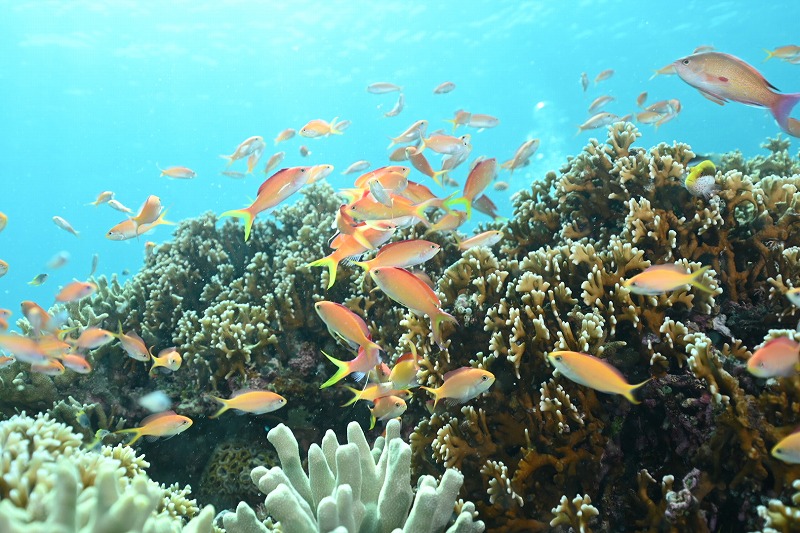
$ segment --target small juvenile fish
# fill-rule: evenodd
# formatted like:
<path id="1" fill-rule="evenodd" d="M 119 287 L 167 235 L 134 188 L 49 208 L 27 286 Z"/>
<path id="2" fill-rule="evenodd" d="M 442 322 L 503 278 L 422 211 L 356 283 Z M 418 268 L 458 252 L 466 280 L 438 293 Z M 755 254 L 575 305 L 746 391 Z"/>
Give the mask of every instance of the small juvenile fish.
<path id="1" fill-rule="evenodd" d="M 196 177 L 196 172 L 186 167 L 177 166 L 164 169 L 159 168 L 160 172 L 161 172 L 160 177 L 166 176 L 170 178 L 177 179 L 192 179 Z"/>
<path id="2" fill-rule="evenodd" d="M 365 160 L 360 160 L 353 163 L 346 169 L 341 173 L 344 175 L 350 174 L 362 171 L 370 167 L 370 162 Z"/>
<path id="3" fill-rule="evenodd" d="M 502 231 L 494 230 L 489 230 L 462 241 L 457 240 L 459 249 L 465 251 L 474 247 L 483 246 L 490 247 L 502 240 L 504 235 Z"/>
<path id="4" fill-rule="evenodd" d="M 636 100 L 637 106 L 641 108 L 643 108 L 642 107 L 646 101 L 648 96 L 648 94 L 645 90 L 645 92 L 640 93 Z"/>
<path id="5" fill-rule="evenodd" d="M 153 363 L 149 372 L 153 373 L 155 369 L 160 369 L 164 372 L 173 372 L 178 370 L 181 366 L 182 362 L 182 358 L 175 348 L 174 346 L 169 348 L 166 348 L 160 351 L 158 356 L 151 355 Z"/>
<path id="6" fill-rule="evenodd" d="M 28 282 L 29 285 L 38 286 L 42 285 L 48 278 L 49 277 L 47 273 L 43 273 L 36 275 L 32 280 Z"/>
<path id="7" fill-rule="evenodd" d="M 303 126 L 299 132 L 299 135 L 308 138 L 313 138 L 326 137 L 330 135 L 341 135 L 343 132 L 335 128 L 334 124 L 339 119 L 336 117 L 329 122 L 321 119 L 313 119 Z"/>
<path id="8" fill-rule="evenodd" d="M 60 228 L 72 234 L 77 237 L 79 236 L 79 232 L 74 229 L 68 221 L 63 218 L 59 216 L 54 216 L 52 219 L 55 224 Z"/>
<path id="9" fill-rule="evenodd" d="M 266 174 L 268 174 L 273 170 L 278 167 L 283 160 L 284 160 L 285 156 L 285 152 L 281 151 L 274 154 L 269 158 L 265 166 L 263 172 Z"/>
<path id="10" fill-rule="evenodd" d="M 92 277 L 96 272 L 99 261 L 99 254 L 95 253 L 92 258 L 91 269 L 89 276 L 90 277 Z"/>
<path id="11" fill-rule="evenodd" d="M 310 167 L 306 184 L 312 184 L 325 178 L 333 172 L 335 166 L 328 164 L 321 164 Z"/>
<path id="12" fill-rule="evenodd" d="M 595 84 L 597 84 L 601 81 L 607 80 L 608 79 L 613 76 L 615 71 L 612 69 L 608 69 L 602 71 L 598 74 L 594 80 Z"/>
<path id="13" fill-rule="evenodd" d="M 122 203 L 115 199 L 111 199 L 106 203 L 114 209 L 127 214 L 132 213 L 132 209 L 129 208 L 123 205 Z"/>
<path id="14" fill-rule="evenodd" d="M 499 191 L 503 191 L 507 190 L 510 186 L 508 182 L 502 181 L 496 181 L 493 186 L 494 190 Z"/>
<path id="15" fill-rule="evenodd" d="M 588 109 L 588 113 L 593 113 L 600 109 L 607 104 L 615 100 L 612 96 L 605 95 L 597 98 L 591 103 Z"/>
<path id="16" fill-rule="evenodd" d="M 586 72 L 582 72 L 580 78 L 580 83 L 584 92 L 586 92 L 588 88 L 589 84 L 589 81 L 588 76 Z"/>
<path id="17" fill-rule="evenodd" d="M 367 86 L 367 92 L 374 94 L 383 94 L 402 90 L 402 87 L 391 83 L 385 82 L 377 82 Z"/>
<path id="18" fill-rule="evenodd" d="M 114 198 L 114 192 L 110 191 L 102 191 L 97 197 L 95 201 L 86 205 L 90 205 L 99 206 L 100 204 L 107 203 Z"/>
<path id="19" fill-rule="evenodd" d="M 281 131 L 276 137 L 274 141 L 275 145 L 279 144 L 281 142 L 288 140 L 292 138 L 296 135 L 296 130 L 292 128 L 288 128 Z"/>
<path id="20" fill-rule="evenodd" d="M 753 375 L 760 378 L 783 377 L 789 377 L 797 374 L 800 369 L 800 344 L 789 337 L 779 337 L 766 342 L 762 347 L 755 351 L 747 362 L 747 369 Z"/>
<path id="21" fill-rule="evenodd" d="M 301 157 L 307 157 L 311 155 L 312 153 L 308 148 L 307 146 L 303 145 L 302 144 L 299 148 L 299 152 Z"/>
<path id="22" fill-rule="evenodd" d="M 407 410 L 407 405 L 403 398 L 392 395 L 375 399 L 373 405 L 370 409 L 371 418 L 370 429 L 373 429 L 377 420 L 386 420 L 400 416 Z"/>
<path id="23" fill-rule="evenodd" d="M 433 91 L 434 94 L 445 94 L 453 91 L 456 87 L 455 83 L 449 81 L 445 81 L 436 87 Z"/>
<path id="24" fill-rule="evenodd" d="M 399 115 L 402 111 L 404 107 L 404 94 L 400 93 L 397 101 L 392 109 L 384 114 L 385 117 L 393 117 Z"/>
<path id="25" fill-rule="evenodd" d="M 694 196 L 707 198 L 720 189 L 715 178 L 716 168 L 711 160 L 705 160 L 690 169 L 685 179 L 684 184 L 687 190 Z"/>
<path id="26" fill-rule="evenodd" d="M 444 382 L 439 388 L 432 388 L 421 386 L 420 388 L 434 395 L 434 408 L 440 399 L 448 399 L 448 405 L 467 402 L 489 389 L 495 380 L 495 376 L 491 372 L 481 369 L 469 367 L 463 367 L 447 372 L 443 377 Z"/>
<path id="27" fill-rule="evenodd" d="M 772 448 L 771 453 L 772 456 L 784 462 L 792 464 L 800 464 L 800 431 L 796 431 L 781 440 Z"/>
<path id="28" fill-rule="evenodd" d="M 47 264 L 47 268 L 53 269 L 57 269 L 65 265 L 69 260 L 70 256 L 69 252 L 65 251 L 60 251 L 49 260 Z"/>
<path id="29" fill-rule="evenodd" d="M 220 174 L 225 176 L 228 177 L 236 179 L 242 179 L 246 177 L 246 174 L 242 172 L 238 171 L 231 171 L 225 170 L 227 171 L 221 171 Z"/>
<path id="30" fill-rule="evenodd" d="M 170 437 L 178 434 L 188 429 L 193 423 L 191 419 L 182 415 L 178 415 L 173 411 L 166 411 L 164 412 L 151 415 L 144 419 L 139 427 L 116 431 L 115 434 L 128 433 L 133 434 L 134 438 L 126 444 L 130 446 L 143 436 L 150 437 L 154 440 L 159 437 Z"/>
<path id="31" fill-rule="evenodd" d="M 686 285 L 690 285 L 705 292 L 714 293 L 711 289 L 702 284 L 699 280 L 710 267 L 706 266 L 692 273 L 686 273 L 683 266 L 676 264 L 664 264 L 660 265 L 652 265 L 639 274 L 623 282 L 623 286 L 627 287 L 633 294 L 656 295 L 678 289 Z"/>
<path id="32" fill-rule="evenodd" d="M 765 62 L 774 57 L 781 59 L 791 59 L 795 56 L 800 55 L 800 46 L 794 45 L 785 45 L 776 48 L 772 51 L 765 49 L 763 50 L 767 53 L 767 57 L 763 60 Z"/>
<path id="33" fill-rule="evenodd" d="M 258 415 L 272 412 L 286 405 L 286 399 L 280 395 L 270 391 L 248 390 L 241 390 L 234 393 L 230 399 L 221 398 L 214 396 L 209 397 L 222 404 L 221 408 L 208 418 L 214 419 L 230 409 L 238 410 L 240 414 L 248 413 Z"/>
<path id="34" fill-rule="evenodd" d="M 629 384 L 622 375 L 615 367 L 603 360 L 590 355 L 571 351 L 554 351 L 547 355 L 548 360 L 560 374 L 577 383 L 605 393 L 622 395 L 633 404 L 641 403 L 633 396 L 633 391 L 647 383 L 651 378 L 641 383 L 633 385 Z"/>
<path id="35" fill-rule="evenodd" d="M 56 301 L 63 303 L 76 301 L 91 295 L 98 289 L 96 284 L 89 282 L 83 282 L 75 281 L 68 284 L 61 289 L 55 298 Z"/>

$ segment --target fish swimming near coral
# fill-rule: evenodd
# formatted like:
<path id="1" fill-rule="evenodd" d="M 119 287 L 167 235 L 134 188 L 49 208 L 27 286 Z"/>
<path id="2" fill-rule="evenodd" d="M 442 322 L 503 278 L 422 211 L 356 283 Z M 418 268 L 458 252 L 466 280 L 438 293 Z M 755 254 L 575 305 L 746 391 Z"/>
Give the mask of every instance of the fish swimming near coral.
<path id="1" fill-rule="evenodd" d="M 126 444 L 130 447 L 143 436 L 150 440 L 155 440 L 161 437 L 169 438 L 185 431 L 192 425 L 193 421 L 186 416 L 178 415 L 172 410 L 151 415 L 142 420 L 141 426 L 135 428 L 125 429 L 114 432 L 116 434 L 130 433 L 135 437 Z"/>
<path id="2" fill-rule="evenodd" d="M 623 282 L 623 286 L 627 287 L 633 294 L 656 295 L 675 290 L 686 285 L 690 285 L 707 293 L 715 292 L 698 281 L 710 267 L 706 266 L 692 273 L 686 273 L 683 266 L 676 264 L 651 265 L 641 273 Z"/>
<path id="3" fill-rule="evenodd" d="M 729 101 L 733 101 L 756 107 L 768 108 L 783 131 L 793 136 L 800 137 L 800 121 L 789 116 L 792 110 L 800 99 L 800 93 L 785 94 L 777 93 L 778 89 L 766 80 L 762 74 L 752 66 L 735 56 L 718 52 L 706 52 L 692 55 L 676 60 L 673 65 L 679 77 L 688 84 L 698 90 L 706 98 L 722 106 Z"/>
<path id="4" fill-rule="evenodd" d="M 239 414 L 248 413 L 258 415 L 268 413 L 276 410 L 286 405 L 287 401 L 284 397 L 271 391 L 249 390 L 241 390 L 234 393 L 230 399 L 221 398 L 214 396 L 209 396 L 214 400 L 222 404 L 221 408 L 208 418 L 215 419 L 225 412 L 231 409 L 239 411 Z"/>
<path id="5" fill-rule="evenodd" d="M 489 371 L 482 369 L 470 367 L 463 367 L 447 372 L 443 377 L 444 382 L 439 388 L 433 388 L 422 386 L 420 388 L 428 392 L 434 396 L 434 409 L 439 400 L 448 398 L 448 404 L 464 403 L 476 397 L 489 389 L 495 381 L 495 376 Z"/>
<path id="6" fill-rule="evenodd" d="M 778 337 L 767 342 L 760 348 L 754 352 L 747 362 L 747 369 L 753 375 L 760 378 L 783 377 L 789 377 L 797 374 L 800 367 L 800 343 L 788 337 Z"/>
<path id="7" fill-rule="evenodd" d="M 784 462 L 792 464 L 800 464 L 800 430 L 795 431 L 781 440 L 772 448 L 771 453 L 772 456 Z"/>
<path id="8" fill-rule="evenodd" d="M 375 399 L 373 405 L 370 409 L 371 419 L 369 429 L 374 429 L 377 420 L 386 420 L 400 416 L 407 410 L 407 405 L 404 399 L 397 396 L 391 395 Z"/>
<path id="9" fill-rule="evenodd" d="M 684 182 L 686 189 L 694 196 L 707 198 L 711 196 L 720 189 L 716 182 L 715 176 L 716 172 L 716 168 L 713 162 L 709 160 L 704 160 L 697 165 L 690 168 Z"/>
<path id="10" fill-rule="evenodd" d="M 647 383 L 651 378 L 637 384 L 629 384 L 624 377 L 615 367 L 603 360 L 588 354 L 571 351 L 554 351 L 547 355 L 548 360 L 560 374 L 577 383 L 605 393 L 622 395 L 630 402 L 636 404 L 641 402 L 633 395 L 633 391 Z"/>
<path id="11" fill-rule="evenodd" d="M 336 383 L 348 375 L 353 374 L 357 380 L 361 379 L 372 369 L 380 363 L 379 352 L 372 350 L 366 350 L 363 348 L 359 348 L 357 356 L 353 360 L 347 361 L 339 360 L 329 355 L 323 351 L 322 354 L 337 366 L 337 371 L 327 380 L 320 386 L 320 389 L 326 388 Z"/>

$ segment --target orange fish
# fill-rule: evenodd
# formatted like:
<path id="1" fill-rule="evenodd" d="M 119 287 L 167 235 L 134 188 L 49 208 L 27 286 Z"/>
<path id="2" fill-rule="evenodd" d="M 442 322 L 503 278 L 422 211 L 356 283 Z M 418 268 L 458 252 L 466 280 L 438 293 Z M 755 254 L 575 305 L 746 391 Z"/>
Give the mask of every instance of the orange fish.
<path id="1" fill-rule="evenodd" d="M 598 74 L 594 80 L 595 84 L 597 84 L 601 81 L 607 80 L 608 79 L 614 75 L 614 70 L 612 69 L 608 69 L 602 71 Z"/>
<path id="2" fill-rule="evenodd" d="M 264 149 L 265 144 L 262 136 L 252 136 L 241 143 L 231 156 L 221 155 L 222 158 L 228 160 L 227 166 L 230 166 L 234 162 L 249 156 L 255 151 Z"/>
<path id="3" fill-rule="evenodd" d="M 141 207 L 137 215 L 131 219 L 134 223 L 134 227 L 136 227 L 147 224 L 151 224 L 157 220 L 162 211 L 162 206 L 160 198 L 154 195 L 150 195 Z"/>
<path id="4" fill-rule="evenodd" d="M 371 421 L 369 429 L 373 429 L 377 420 L 386 420 L 400 416 L 407 410 L 407 405 L 404 399 L 398 396 L 390 395 L 374 399 L 373 405 L 370 409 Z"/>
<path id="5" fill-rule="evenodd" d="M 263 170 L 263 174 L 268 174 L 278 166 L 282 162 L 285 157 L 285 152 L 281 151 L 274 154 L 269 158 Z"/>
<path id="6" fill-rule="evenodd" d="M 335 124 L 339 117 L 335 117 L 330 123 L 320 119 L 315 119 L 310 121 L 299 130 L 299 135 L 308 138 L 313 138 L 326 137 L 330 135 L 341 135 L 343 132 L 335 128 Z"/>
<path id="7" fill-rule="evenodd" d="M 112 227 L 106 234 L 107 239 L 115 241 L 119 241 L 131 239 L 147 233 L 159 225 L 174 225 L 175 223 L 164 219 L 168 210 L 166 208 L 153 223 L 142 224 L 137 226 L 133 219 L 127 219 Z"/>
<path id="8" fill-rule="evenodd" d="M 388 148 L 390 148 L 396 144 L 401 144 L 414 142 L 421 139 L 424 135 L 428 125 L 428 120 L 418 120 L 406 129 L 406 130 L 396 137 L 391 138 L 391 142 Z"/>
<path id="9" fill-rule="evenodd" d="M 122 333 L 122 326 L 120 321 L 119 326 L 119 332 L 115 336 L 128 356 L 139 361 L 146 362 L 150 361 L 151 355 L 150 351 L 147 347 L 142 338 L 133 330 L 126 333 Z"/>
<path id="10" fill-rule="evenodd" d="M 193 422 L 190 418 L 177 414 L 170 410 L 148 416 L 142 422 L 140 427 L 116 431 L 115 434 L 130 433 L 134 435 L 133 439 L 126 444 L 130 446 L 143 436 L 151 438 L 147 440 L 154 440 L 160 437 L 166 437 L 168 438 L 183 432 L 191 426 Z"/>
<path id="11" fill-rule="evenodd" d="M 285 398 L 271 391 L 249 390 L 241 390 L 234 393 L 229 400 L 213 396 L 209 396 L 216 401 L 222 404 L 221 408 L 208 418 L 215 419 L 228 410 L 233 409 L 238 411 L 242 414 L 247 413 L 258 415 L 268 413 L 276 410 L 282 407 L 287 403 Z"/>
<path id="12" fill-rule="evenodd" d="M 760 348 L 754 352 L 747 362 L 747 369 L 753 375 L 760 378 L 783 377 L 795 376 L 800 368 L 800 344 L 789 337 L 778 337 L 767 342 Z"/>
<path id="13" fill-rule="evenodd" d="M 570 351 L 553 351 L 546 356 L 550 362 L 560 374 L 577 383 L 605 393 L 622 395 L 630 402 L 636 404 L 641 403 L 633 396 L 633 391 L 648 382 L 651 378 L 641 383 L 633 385 L 629 384 L 617 369 L 602 359 L 586 354 Z"/>
<path id="14" fill-rule="evenodd" d="M 353 264 L 357 265 L 367 272 L 376 267 L 383 266 L 408 267 L 424 263 L 436 255 L 440 250 L 440 245 L 429 241 L 416 239 L 395 242 L 382 246 L 374 258 L 368 261 L 354 261 Z"/>
<path id="15" fill-rule="evenodd" d="M 91 364 L 81 355 L 72 353 L 68 353 L 61 356 L 61 362 L 65 368 L 68 368 L 79 374 L 87 374 L 91 372 L 92 368 Z"/>
<path id="16" fill-rule="evenodd" d="M 763 60 L 765 62 L 774 57 L 781 59 L 792 59 L 796 56 L 800 55 L 800 46 L 794 45 L 785 45 L 778 47 L 772 51 L 765 49 L 763 50 L 767 53 L 767 57 Z"/>
<path id="17" fill-rule="evenodd" d="M 353 397 L 347 402 L 340 407 L 346 407 L 353 404 L 358 401 L 367 401 L 374 402 L 376 399 L 387 396 L 398 396 L 406 400 L 411 398 L 411 391 L 400 389 L 396 389 L 392 382 L 381 382 L 379 383 L 370 383 L 362 389 L 357 389 L 352 387 L 346 386 L 343 387 L 353 393 Z"/>
<path id="18" fill-rule="evenodd" d="M 166 169 L 162 169 L 159 167 L 160 173 L 161 171 L 160 177 L 166 176 L 170 178 L 177 179 L 192 179 L 196 177 L 196 172 L 186 167 L 176 166 L 174 167 L 170 167 Z"/>
<path id="19" fill-rule="evenodd" d="M 309 170 L 307 178 L 307 184 L 311 184 L 321 180 L 325 178 L 333 172 L 335 166 L 328 164 L 313 165 Z"/>
<path id="20" fill-rule="evenodd" d="M 623 286 L 627 287 L 633 294 L 656 295 L 681 288 L 687 284 L 709 293 L 714 291 L 698 281 L 710 267 L 706 266 L 693 273 L 686 273 L 685 268 L 677 264 L 650 265 L 646 270 L 623 282 Z"/>
<path id="21" fill-rule="evenodd" d="M 82 331 L 77 340 L 67 340 L 75 349 L 86 350 L 90 350 L 98 348 L 110 342 L 114 339 L 114 335 L 112 332 L 96 327 L 88 327 Z"/>
<path id="22" fill-rule="evenodd" d="M 409 343 L 411 348 L 411 352 L 405 353 L 399 357 L 392 368 L 388 379 L 392 384 L 395 389 L 404 389 L 418 385 L 417 377 L 417 373 L 420 368 L 419 359 L 417 353 L 416 347 L 413 343 Z"/>
<path id="23" fill-rule="evenodd" d="M 428 138 L 420 137 L 420 144 L 416 151 L 421 154 L 426 147 L 439 154 L 454 155 L 461 153 L 469 147 L 470 138 L 466 135 L 460 137 L 456 137 L 448 135 L 432 135 Z"/>
<path id="24" fill-rule="evenodd" d="M 466 126 L 483 129 L 484 128 L 491 128 L 495 127 L 501 123 L 499 119 L 493 116 L 485 114 L 480 114 L 472 113 Z"/>
<path id="25" fill-rule="evenodd" d="M 444 398 L 448 399 L 448 404 L 464 403 L 476 397 L 489 389 L 495 380 L 495 376 L 489 371 L 477 368 L 467 367 L 463 367 L 447 372 L 443 377 L 444 383 L 439 388 L 420 387 L 420 388 L 434 395 L 434 408 L 440 399 Z"/>
<path id="26" fill-rule="evenodd" d="M 97 206 L 108 202 L 114 198 L 114 192 L 110 191 L 102 191 L 97 197 L 95 201 L 85 205 L 92 205 Z"/>
<path id="27" fill-rule="evenodd" d="M 474 247 L 482 246 L 491 247 L 502 239 L 504 235 L 502 231 L 494 230 L 489 230 L 462 241 L 458 241 L 458 248 L 464 251 Z"/>
<path id="28" fill-rule="evenodd" d="M 33 363 L 30 368 L 32 372 L 38 373 L 51 376 L 61 375 L 65 372 L 65 368 L 63 364 L 57 360 L 48 360 L 41 363 Z"/>
<path id="29" fill-rule="evenodd" d="M 34 364 L 42 364 L 47 362 L 50 358 L 44 352 L 37 341 L 28 337 L 14 334 L 0 334 L 0 348 L 11 354 L 18 360 L 25 363 Z"/>
<path id="30" fill-rule="evenodd" d="M 448 207 L 453 207 L 458 205 L 465 206 L 468 220 L 471 217 L 473 200 L 485 190 L 497 174 L 497 166 L 495 157 L 480 161 L 470 172 L 464 186 L 463 192 L 461 197 L 451 200 L 444 204 Z"/>
<path id="31" fill-rule="evenodd" d="M 600 109 L 607 104 L 615 100 L 615 97 L 604 95 L 606 96 L 601 96 L 595 99 L 590 105 L 587 112 L 592 113 L 596 112 Z"/>
<path id="32" fill-rule="evenodd" d="M 772 456 L 784 462 L 791 464 L 800 464 L 800 431 L 795 431 L 781 440 L 772 448 L 771 453 Z"/>
<path id="33" fill-rule="evenodd" d="M 296 133 L 296 130 L 292 128 L 288 128 L 281 131 L 276 137 L 274 143 L 276 145 L 281 142 L 288 140 L 294 137 Z"/>
<path id="34" fill-rule="evenodd" d="M 4 230 L 7 225 L 8 218 L 6 214 L 2 212 L 0 212 L 0 233 Z"/>
<path id="35" fill-rule="evenodd" d="M 723 106 L 729 100 L 756 107 L 761 107 L 769 109 L 776 121 L 783 130 L 793 136 L 800 136 L 800 121 L 789 117 L 792 110 L 800 99 L 800 93 L 780 94 L 775 87 L 764 78 L 762 74 L 749 64 L 734 56 L 718 52 L 706 52 L 689 56 L 676 60 L 673 65 L 679 77 L 688 84 L 696 89 L 708 99 Z"/>
<path id="36" fill-rule="evenodd" d="M 56 296 L 55 301 L 64 303 L 76 301 L 86 297 L 92 294 L 97 290 L 97 286 L 93 283 L 89 282 L 84 282 L 74 281 L 63 287 Z"/>
<path id="37" fill-rule="evenodd" d="M 377 285 L 389 298 L 406 307 L 411 311 L 417 314 L 425 314 L 430 316 L 433 339 L 440 348 L 444 350 L 444 344 L 441 335 L 441 326 L 443 322 L 452 322 L 457 324 L 457 320 L 440 308 L 441 303 L 435 292 L 417 277 L 407 270 L 395 267 L 377 267 L 370 270 L 370 275 Z"/>
<path id="38" fill-rule="evenodd" d="M 406 158 L 411 162 L 415 169 L 423 174 L 432 178 L 437 184 L 441 185 L 441 181 L 440 177 L 448 172 L 449 170 L 434 171 L 427 159 L 416 147 L 405 147 Z"/>
<path id="39" fill-rule="evenodd" d="M 347 258 L 360 255 L 370 249 L 380 245 L 389 240 L 397 227 L 391 227 L 390 229 L 372 228 L 363 225 L 363 230 L 357 238 L 355 233 L 351 235 L 343 234 L 338 235 L 341 239 L 334 251 L 327 256 L 309 263 L 307 267 L 314 267 L 319 266 L 327 268 L 329 276 L 328 284 L 327 288 L 332 287 L 335 282 L 338 266 L 341 261 Z M 373 246 L 364 246 L 368 243 Z"/>
<path id="40" fill-rule="evenodd" d="M 334 358 L 323 351 L 323 355 L 336 365 L 337 371 L 325 382 L 320 387 L 320 389 L 326 388 L 336 383 L 348 375 L 353 374 L 357 381 L 361 379 L 372 369 L 380 363 L 379 352 L 372 350 L 367 350 L 359 348 L 357 355 L 353 360 L 347 361 L 342 361 Z"/>
<path id="41" fill-rule="evenodd" d="M 359 346 L 368 351 L 380 352 L 382 348 L 371 340 L 371 335 L 366 324 L 362 318 L 344 305 L 328 301 L 318 301 L 314 305 L 316 311 L 327 327 L 329 332 L 336 338 L 341 339 L 352 346 Z"/>
<path id="42" fill-rule="evenodd" d="M 514 170 L 528 165 L 530 157 L 534 155 L 540 144 L 540 139 L 533 139 L 524 142 L 515 152 L 515 153 L 511 160 L 507 161 L 501 165 L 501 168 L 509 169 L 512 175 L 513 175 Z"/>
<path id="43" fill-rule="evenodd" d="M 150 353 L 153 363 L 150 370 L 151 374 L 157 369 L 161 369 L 161 371 L 167 373 L 176 371 L 181 367 L 182 361 L 181 355 L 176 351 L 175 347 L 169 347 L 160 351 L 158 356 L 155 356 Z"/>
<path id="44" fill-rule="evenodd" d="M 258 190 L 256 200 L 247 208 L 227 211 L 221 214 L 219 218 L 228 217 L 240 218 L 244 220 L 245 242 L 249 239 L 254 218 L 263 211 L 274 207 L 299 190 L 307 182 L 307 173 L 310 167 L 292 167 L 283 169 L 274 174 L 262 183 Z"/>

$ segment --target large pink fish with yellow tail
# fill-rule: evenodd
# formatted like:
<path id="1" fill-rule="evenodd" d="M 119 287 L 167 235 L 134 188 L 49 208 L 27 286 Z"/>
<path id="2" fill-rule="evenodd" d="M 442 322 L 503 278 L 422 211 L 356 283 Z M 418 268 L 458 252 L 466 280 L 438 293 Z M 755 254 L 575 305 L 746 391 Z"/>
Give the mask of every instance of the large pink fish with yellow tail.
<path id="1" fill-rule="evenodd" d="M 262 183 L 257 192 L 257 198 L 251 205 L 243 209 L 226 211 L 219 217 L 232 217 L 244 219 L 245 242 L 249 239 L 254 218 L 260 213 L 277 205 L 300 189 L 307 181 L 307 173 L 311 167 L 292 167 L 283 169 L 275 173 Z"/>
<path id="2" fill-rule="evenodd" d="M 777 88 L 766 80 L 762 74 L 751 65 L 732 55 L 712 51 L 692 55 L 676 60 L 672 65 L 680 78 L 693 87 L 699 90 L 702 95 L 715 103 L 723 105 L 729 100 L 756 107 L 768 108 L 780 127 L 790 135 L 800 137 L 800 121 L 789 116 L 794 107 L 800 99 L 800 93 L 780 94 Z"/>

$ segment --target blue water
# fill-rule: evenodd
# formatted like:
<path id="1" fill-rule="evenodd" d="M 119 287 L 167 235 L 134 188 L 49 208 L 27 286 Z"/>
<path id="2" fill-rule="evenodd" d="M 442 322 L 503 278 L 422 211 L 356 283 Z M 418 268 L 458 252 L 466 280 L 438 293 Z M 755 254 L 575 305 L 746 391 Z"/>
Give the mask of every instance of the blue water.
<path id="1" fill-rule="evenodd" d="M 159 195 L 173 220 L 246 206 L 264 176 L 235 180 L 219 175 L 225 164 L 218 155 L 229 153 L 247 136 L 262 135 L 269 141 L 265 158 L 274 151 L 271 141 L 284 127 L 299 128 L 310 119 L 339 117 L 353 122 L 344 135 L 317 140 L 296 138 L 277 147 L 288 152 L 284 165 L 332 163 L 337 169 L 329 180 L 338 188 L 353 182 L 338 173 L 356 160 L 368 159 L 373 168 L 387 164 L 387 136 L 398 134 L 417 119 L 427 118 L 435 129 L 458 108 L 500 117 L 500 127 L 472 134 L 473 154 L 509 159 L 520 142 L 537 136 L 543 143 L 531 166 L 513 176 L 510 190 L 488 194 L 510 215 L 509 195 L 579 151 L 591 137 L 605 138 L 604 129 L 574 135 L 593 97 L 608 93 L 618 99 L 606 109 L 621 115 L 635 111 L 635 96 L 646 90 L 651 101 L 678 97 L 684 106 L 680 117 L 657 130 L 643 125 L 643 147 L 679 139 L 704 152 L 740 149 L 748 156 L 761 152 L 758 144 L 779 130 L 767 112 L 733 103 L 720 108 L 671 75 L 649 79 L 654 70 L 706 44 L 755 64 L 774 85 L 787 92 L 800 91 L 800 66 L 774 60 L 762 64 L 763 49 L 800 42 L 789 21 L 800 17 L 800 3 L 704 2 L 661 3 L 594 1 L 572 2 L 396 2 L 312 1 L 270 2 L 222 1 L 126 2 L 96 1 L 2 2 L 0 21 L 0 145 L 3 151 L 0 208 L 10 219 L 0 238 L 0 257 L 11 264 L 10 273 L 0 280 L 0 305 L 17 311 L 23 298 L 49 305 L 59 285 L 88 276 L 92 255 L 100 254 L 99 274 L 135 272 L 142 263 L 144 241 L 169 239 L 170 228 L 161 227 L 139 241 L 111 242 L 104 234 L 125 216 L 107 207 L 85 206 L 104 190 L 113 190 L 120 201 L 136 210 L 149 193 Z M 382 117 L 394 104 L 397 94 L 373 95 L 364 91 L 368 83 L 386 80 L 404 86 L 406 109 L 395 118 Z M 61 249 L 71 253 L 71 262 L 38 288 L 26 284 Z M 160 178 L 155 164 L 190 166 L 199 176 L 187 182 Z M 578 82 L 582 70 L 591 77 L 610 67 L 616 75 L 583 93 Z M 53 225 L 53 215 L 65 217 L 81 234 L 78 239 Z M 457 84 L 455 92 L 433 96 L 432 89 L 447 79 Z M 298 155 L 299 144 L 308 144 L 313 156 L 305 160 Z M 463 183 L 465 168 L 453 176 Z"/>

